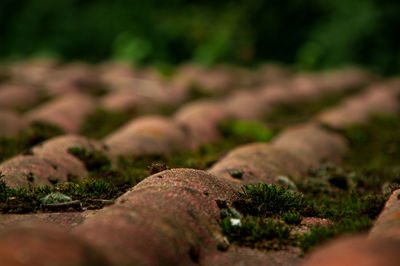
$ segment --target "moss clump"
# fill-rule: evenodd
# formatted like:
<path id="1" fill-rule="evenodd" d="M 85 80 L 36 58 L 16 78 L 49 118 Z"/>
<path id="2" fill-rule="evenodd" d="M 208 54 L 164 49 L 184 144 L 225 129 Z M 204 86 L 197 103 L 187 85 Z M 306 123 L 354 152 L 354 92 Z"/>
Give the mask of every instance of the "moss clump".
<path id="1" fill-rule="evenodd" d="M 40 203 L 43 204 L 50 204 L 59 203 L 68 202 L 72 201 L 71 197 L 65 195 L 59 192 L 53 192 L 40 199 Z"/>
<path id="2" fill-rule="evenodd" d="M 78 183 L 69 183 L 58 184 L 53 187 L 47 186 L 35 187 L 13 188 L 7 187 L 6 183 L 0 178 L 0 212 L 3 213 L 26 213 L 37 212 L 42 204 L 46 204 L 66 201 L 66 199 L 71 200 L 79 200 L 85 208 L 97 208 L 102 207 L 92 201 L 96 199 L 114 199 L 122 194 L 125 190 L 121 189 L 113 184 L 102 180 L 96 180 L 92 179 L 82 181 Z M 2 177 L 1 172 L 0 175 Z"/>
<path id="3" fill-rule="evenodd" d="M 291 192 L 287 188 L 263 184 L 243 186 L 242 190 L 239 194 L 239 199 L 232 204 L 245 218 L 240 219 L 242 225 L 247 225 L 242 228 L 237 228 L 227 222 L 233 215 L 225 207 L 221 212 L 222 223 L 221 228 L 228 238 L 238 245 L 270 249 L 281 248 L 288 244 L 298 246 L 305 252 L 327 240 L 338 235 L 359 232 L 369 229 L 375 219 L 382 209 L 387 199 L 387 195 L 378 194 L 341 186 L 328 182 L 330 174 L 336 174 L 340 171 L 346 176 L 345 172 L 331 167 L 325 168 L 311 172 L 308 179 L 321 178 L 323 172 L 326 180 L 325 186 L 309 185 L 308 181 L 298 184 L 300 193 Z M 312 227 L 310 233 L 289 235 L 283 241 L 280 234 L 271 242 L 276 244 L 270 246 L 271 238 L 258 237 L 265 234 L 260 226 L 267 219 L 273 219 L 285 224 L 285 230 L 291 230 L 301 223 L 303 216 L 326 218 L 332 222 L 327 226 Z M 347 174 L 351 176 L 352 172 Z"/>
<path id="4" fill-rule="evenodd" d="M 298 244 L 304 252 L 308 251 L 314 247 L 331 238 L 339 235 L 356 233 L 368 230 L 372 225 L 374 220 L 379 214 L 388 198 L 388 194 L 381 193 L 379 189 L 374 188 L 368 189 L 364 186 L 360 186 L 358 180 L 363 180 L 368 182 L 369 177 L 361 172 L 345 171 L 347 170 L 330 165 L 315 171 L 310 172 L 308 178 L 298 184 L 299 190 L 304 194 L 304 198 L 311 211 L 312 216 L 324 218 L 328 218 L 332 223 L 327 227 L 316 227 L 312 228 L 310 233 L 300 236 Z M 379 156 L 379 154 L 370 154 L 370 156 Z M 364 167 L 369 167 L 365 164 Z"/>
<path id="5" fill-rule="evenodd" d="M 266 249 L 280 249 L 288 245 L 294 245 L 296 240 L 295 236 L 291 235 L 292 225 L 299 224 L 303 217 L 300 213 L 307 209 L 307 207 L 302 194 L 291 191 L 284 187 L 279 187 L 273 184 L 269 185 L 265 184 L 259 184 L 255 185 L 246 185 L 242 187 L 242 191 L 238 195 L 240 199 L 233 203 L 236 210 L 228 207 L 221 210 L 221 218 L 223 218 L 221 225 L 221 229 L 231 243 L 238 245 Z M 240 223 L 232 224 L 232 218 L 240 219 Z"/>
<path id="6" fill-rule="evenodd" d="M 224 136 L 225 137 L 241 138 L 245 141 L 254 142 L 252 141 L 259 142 L 268 142 L 273 138 L 274 134 L 267 126 L 262 123 L 254 121 L 238 120 L 233 120 L 229 121 L 224 121 L 219 125 L 219 129 Z"/>
<path id="7" fill-rule="evenodd" d="M 153 175 L 160 172 L 164 171 L 168 169 L 168 166 L 164 163 L 153 163 L 149 166 L 148 167 L 149 171 L 149 175 Z"/>
<path id="8" fill-rule="evenodd" d="M 99 108 L 96 112 L 88 117 L 80 130 L 80 134 L 91 138 L 100 139 L 106 136 L 116 129 L 118 128 L 128 121 L 133 118 L 133 115 L 127 112 L 123 112 L 107 111 Z"/>
<path id="9" fill-rule="evenodd" d="M 248 216 L 240 220 L 240 223 L 233 223 L 231 218 L 228 217 L 223 220 L 221 224 L 221 230 L 228 238 L 231 244 L 241 245 L 255 248 L 272 249 L 280 249 L 287 245 L 291 244 L 292 240 L 290 236 L 290 228 L 285 223 L 269 218 L 264 218 Z"/>
<path id="10" fill-rule="evenodd" d="M 99 151 L 89 151 L 86 149 L 82 147 L 69 147 L 68 152 L 76 157 L 85 163 L 86 168 L 90 171 L 102 171 L 109 170 L 111 167 L 111 161 L 106 155 Z"/>
<path id="11" fill-rule="evenodd" d="M 168 163 L 167 159 L 163 156 L 154 155 L 152 156 L 134 156 L 120 157 L 116 165 L 116 169 L 111 175 L 104 177 L 108 180 L 112 180 L 116 185 L 121 186 L 132 187 L 145 178 L 149 176 L 153 173 L 164 168 L 168 168 Z M 93 175 L 99 177 L 98 173 Z"/>
<path id="12" fill-rule="evenodd" d="M 284 187 L 279 187 L 274 184 L 269 185 L 260 183 L 256 185 L 246 185 L 242 187 L 242 192 L 239 193 L 241 200 L 234 202 L 234 205 L 242 214 L 260 217 L 269 217 L 289 212 L 301 212 L 305 207 L 305 202 L 302 194 L 293 192 Z"/>
<path id="13" fill-rule="evenodd" d="M 303 218 L 303 216 L 298 212 L 294 211 L 290 211 L 285 213 L 279 217 L 288 224 L 291 225 L 299 225 L 301 222 Z"/>
<path id="14" fill-rule="evenodd" d="M 41 142 L 54 137 L 64 134 L 64 131 L 58 127 L 58 126 L 42 122 L 34 122 L 29 129 L 21 133 L 14 137 L 0 137 L 0 162 L 11 157 L 21 153 L 25 153 L 29 154 L 29 149 L 33 146 Z"/>
<path id="15" fill-rule="evenodd" d="M 234 169 L 235 170 L 230 170 L 228 171 L 231 177 L 235 178 L 236 179 L 242 179 L 243 175 L 243 171 Z"/>

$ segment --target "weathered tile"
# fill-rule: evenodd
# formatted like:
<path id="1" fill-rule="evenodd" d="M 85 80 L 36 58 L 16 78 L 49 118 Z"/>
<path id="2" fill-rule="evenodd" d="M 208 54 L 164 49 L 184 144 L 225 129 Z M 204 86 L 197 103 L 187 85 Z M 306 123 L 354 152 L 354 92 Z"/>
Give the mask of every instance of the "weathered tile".
<path id="1" fill-rule="evenodd" d="M 398 252 L 400 248 L 400 242 L 397 240 L 383 239 L 369 240 L 364 236 L 357 236 L 355 237 L 345 238 L 332 241 L 326 245 L 318 248 L 307 257 L 304 265 L 309 266 L 321 266 L 319 265 L 333 266 L 346 265 L 387 266 L 397 265 L 400 260 L 400 253 Z"/>
<path id="2" fill-rule="evenodd" d="M 51 101 L 43 104 L 34 109 L 33 109 L 26 113 L 27 120 L 32 122 L 39 121 L 54 124 L 62 128 L 66 133 L 77 133 L 88 116 L 96 110 L 96 102 L 89 95 L 75 93 L 62 96 Z"/>
<path id="3" fill-rule="evenodd" d="M 131 155 L 160 154 L 168 154 L 176 151 L 188 149 L 188 146 L 185 134 L 181 128 L 173 121 L 166 118 L 155 116 L 149 116 L 132 120 L 119 129 L 118 129 L 104 139 L 104 143 L 108 146 L 112 155 Z"/>
<path id="4" fill-rule="evenodd" d="M 23 130 L 27 129 L 28 127 L 28 122 L 22 117 L 15 112 L 10 110 L 0 110 L 0 136 L 14 136 Z"/>

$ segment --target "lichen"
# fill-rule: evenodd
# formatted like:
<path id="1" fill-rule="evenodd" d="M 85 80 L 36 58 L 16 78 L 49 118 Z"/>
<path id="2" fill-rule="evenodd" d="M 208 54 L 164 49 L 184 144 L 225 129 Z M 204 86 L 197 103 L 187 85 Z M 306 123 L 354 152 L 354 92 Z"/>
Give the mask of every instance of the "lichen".
<path id="1" fill-rule="evenodd" d="M 72 201 L 71 197 L 65 195 L 59 192 L 53 192 L 40 199 L 41 204 L 50 204 L 67 202 Z"/>

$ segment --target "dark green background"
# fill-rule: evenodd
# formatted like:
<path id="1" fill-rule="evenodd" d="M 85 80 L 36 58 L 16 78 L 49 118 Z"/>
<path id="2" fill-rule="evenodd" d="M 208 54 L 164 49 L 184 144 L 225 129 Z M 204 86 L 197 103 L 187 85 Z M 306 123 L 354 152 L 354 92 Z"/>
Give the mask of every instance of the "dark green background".
<path id="1" fill-rule="evenodd" d="M 263 61 L 277 61 L 295 65 L 305 69 L 318 69 L 336 67 L 348 64 L 362 65 L 372 70 L 387 74 L 395 74 L 400 72 L 399 30 L 400 26 L 400 0 L 243 0 L 242 1 L 208 0 L 187 1 L 183 0 L 140 0 L 135 1 L 119 0 L 0 0 L 0 57 L 7 59 L 17 59 L 22 57 L 46 55 L 58 57 L 63 60 L 73 60 L 78 59 L 96 62 L 112 58 L 120 58 L 135 64 L 149 64 L 157 66 L 169 66 L 185 61 L 194 61 L 207 65 L 222 62 L 228 62 L 253 65 Z"/>

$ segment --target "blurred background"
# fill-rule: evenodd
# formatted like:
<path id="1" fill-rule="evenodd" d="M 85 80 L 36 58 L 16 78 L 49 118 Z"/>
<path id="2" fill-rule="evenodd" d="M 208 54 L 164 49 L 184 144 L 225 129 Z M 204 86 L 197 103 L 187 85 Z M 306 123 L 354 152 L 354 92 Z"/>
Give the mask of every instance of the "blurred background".
<path id="1" fill-rule="evenodd" d="M 384 74 L 391 75 L 400 73 L 400 0 L 244 0 L 240 1 L 214 0 L 152 0 L 138 1 L 116 0 L 112 1 L 100 0 L 0 0 L 0 56 L 2 60 L 15 60 L 28 57 L 49 56 L 67 61 L 74 60 L 83 60 L 94 63 L 112 59 L 119 59 L 135 65 L 149 65 L 162 69 L 168 69 L 182 62 L 192 61 L 207 66 L 219 63 L 232 63 L 250 66 L 255 66 L 261 62 L 278 62 L 296 66 L 300 69 L 315 70 L 340 67 L 351 64 L 360 66 Z"/>

